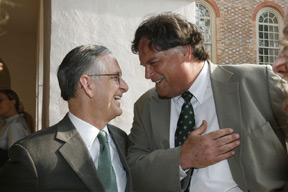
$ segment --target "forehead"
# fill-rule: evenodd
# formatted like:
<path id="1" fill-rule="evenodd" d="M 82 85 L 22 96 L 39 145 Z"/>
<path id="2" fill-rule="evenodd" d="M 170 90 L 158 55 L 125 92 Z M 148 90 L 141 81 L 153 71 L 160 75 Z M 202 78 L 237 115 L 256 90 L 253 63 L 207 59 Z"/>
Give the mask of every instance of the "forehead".
<path id="1" fill-rule="evenodd" d="M 117 71 L 117 72 L 121 71 L 120 67 L 117 60 L 116 59 L 112 54 L 106 54 L 101 56 L 100 55 L 99 59 L 103 64 L 106 70 L 109 71 Z"/>
<path id="2" fill-rule="evenodd" d="M 167 59 L 171 57 L 174 57 L 175 54 L 182 51 L 182 46 L 178 46 L 165 50 L 160 51 L 154 50 L 152 49 L 154 48 L 149 47 L 149 42 L 150 42 L 147 38 L 143 38 L 139 41 L 139 45 L 138 48 L 139 54 L 140 64 L 143 65 L 149 64 L 150 61 L 151 63 L 154 59 L 165 58 Z"/>
<path id="3" fill-rule="evenodd" d="M 139 42 L 138 47 L 139 54 L 140 54 L 147 55 L 145 54 L 152 52 L 152 53 L 156 53 L 158 52 L 151 49 L 153 48 L 149 47 L 150 40 L 148 38 L 144 37 L 142 38 L 141 38 Z"/>
<path id="4" fill-rule="evenodd" d="M 6 95 L 4 93 L 0 93 L 0 98 L 4 98 Z"/>
<path id="5" fill-rule="evenodd" d="M 165 51 L 155 51 L 150 49 L 149 44 L 150 41 L 145 37 L 143 37 L 139 42 L 138 48 L 139 54 L 139 58 L 142 66 L 143 65 L 146 63 L 147 63 L 154 58 L 155 58 L 163 54 L 164 54 Z"/>

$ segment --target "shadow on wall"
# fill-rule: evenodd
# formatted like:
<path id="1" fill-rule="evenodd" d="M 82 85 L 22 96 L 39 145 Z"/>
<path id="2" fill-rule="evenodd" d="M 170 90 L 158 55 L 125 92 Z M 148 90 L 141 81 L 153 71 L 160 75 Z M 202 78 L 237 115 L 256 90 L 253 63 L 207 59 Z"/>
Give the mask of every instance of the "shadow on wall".
<path id="1" fill-rule="evenodd" d="M 11 83 L 9 71 L 3 60 L 0 57 L 0 89 L 10 89 L 11 85 Z"/>

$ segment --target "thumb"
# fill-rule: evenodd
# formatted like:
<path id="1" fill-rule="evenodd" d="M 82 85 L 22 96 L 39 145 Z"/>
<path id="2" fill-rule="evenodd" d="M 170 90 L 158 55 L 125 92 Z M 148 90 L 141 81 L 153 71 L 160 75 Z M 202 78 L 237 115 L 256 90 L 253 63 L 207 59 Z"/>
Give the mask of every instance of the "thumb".
<path id="1" fill-rule="evenodd" d="M 203 120 L 201 125 L 193 131 L 190 133 L 193 135 L 201 135 L 206 131 L 207 127 L 207 121 L 205 120 Z"/>

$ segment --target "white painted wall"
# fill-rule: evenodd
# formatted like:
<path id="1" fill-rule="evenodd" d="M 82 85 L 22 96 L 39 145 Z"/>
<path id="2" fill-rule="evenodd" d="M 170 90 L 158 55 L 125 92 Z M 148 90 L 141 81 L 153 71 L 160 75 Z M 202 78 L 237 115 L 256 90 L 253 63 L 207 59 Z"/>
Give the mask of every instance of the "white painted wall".
<path id="1" fill-rule="evenodd" d="M 118 60 L 123 73 L 123 78 L 127 83 L 129 87 L 129 91 L 122 97 L 121 106 L 123 110 L 123 114 L 110 123 L 120 127 L 129 134 L 133 119 L 133 104 L 145 91 L 154 86 L 151 82 L 145 79 L 144 74 L 144 68 L 140 66 L 137 55 L 132 54 L 130 47 L 136 29 L 142 20 L 149 14 L 167 11 L 171 11 L 182 14 L 192 21 L 194 17 L 194 4 L 193 0 L 80 0 L 51 0 L 52 7 L 52 11 L 51 15 L 52 19 L 51 31 L 50 82 L 50 98 L 49 115 L 50 117 L 49 124 L 52 125 L 58 122 L 65 115 L 68 110 L 67 104 L 60 96 L 60 91 L 57 79 L 57 70 L 59 65 L 64 57 L 70 50 L 79 45 L 91 43 L 94 44 L 102 44 L 110 49 Z"/>

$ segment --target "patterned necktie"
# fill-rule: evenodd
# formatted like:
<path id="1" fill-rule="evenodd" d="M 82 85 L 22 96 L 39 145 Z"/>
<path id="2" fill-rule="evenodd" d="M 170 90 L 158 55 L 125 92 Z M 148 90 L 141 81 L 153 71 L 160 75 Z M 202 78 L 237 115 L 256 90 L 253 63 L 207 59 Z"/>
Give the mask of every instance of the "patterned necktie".
<path id="1" fill-rule="evenodd" d="M 195 126 L 195 120 L 193 107 L 190 101 L 192 99 L 193 95 L 188 91 L 186 91 L 186 92 L 182 94 L 183 100 L 184 98 L 184 103 L 182 106 L 181 111 L 177 124 L 177 128 L 175 134 L 175 147 L 180 146 L 184 143 L 186 139 L 194 128 Z"/>
<path id="2" fill-rule="evenodd" d="M 101 181 L 104 186 L 106 192 L 117 192 L 117 185 L 116 178 L 114 170 L 112 166 L 110 151 L 109 145 L 106 132 L 102 130 L 101 130 L 97 136 L 99 140 L 100 144 L 100 151 L 98 159 L 98 173 Z"/>

